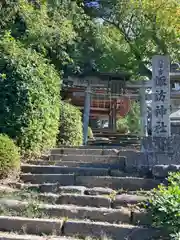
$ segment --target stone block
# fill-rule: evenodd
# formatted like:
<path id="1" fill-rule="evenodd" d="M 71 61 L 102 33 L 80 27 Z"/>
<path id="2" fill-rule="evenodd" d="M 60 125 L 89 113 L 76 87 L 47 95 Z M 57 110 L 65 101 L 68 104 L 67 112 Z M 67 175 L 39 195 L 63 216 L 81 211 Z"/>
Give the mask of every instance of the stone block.
<path id="1" fill-rule="evenodd" d="M 100 196 L 96 195 L 97 196 L 90 196 L 73 194 L 63 194 L 57 198 L 56 203 L 57 204 L 66 204 L 82 206 L 99 207 L 101 207 L 110 208 L 111 204 L 111 199 L 107 198 L 109 197 Z"/>
<path id="2" fill-rule="evenodd" d="M 125 159 L 123 156 L 122 158 L 118 159 L 117 163 L 111 163 L 111 161 L 108 163 L 101 163 L 96 162 L 92 163 L 91 162 L 87 162 L 63 161 L 33 161 L 29 161 L 28 164 L 35 165 L 46 165 L 55 166 L 66 167 L 73 168 L 77 167 L 86 168 L 99 168 L 114 169 L 112 170 L 119 169 L 124 169 L 124 165 Z M 22 166 L 24 166 L 23 164 Z"/>
<path id="3" fill-rule="evenodd" d="M 0 235 L 0 239 L 3 240 L 47 240 L 47 237 L 44 236 L 30 235 L 25 234 L 21 235 L 23 234 L 20 235 L 16 233 L 1 232 Z M 48 236 L 48 240 L 79 240 L 74 238 L 60 237 L 60 236 L 58 237 Z"/>
<path id="4" fill-rule="evenodd" d="M 123 166 L 124 166 L 124 162 L 125 158 L 123 157 L 107 155 L 72 155 L 74 156 L 66 155 L 55 155 L 55 154 L 50 156 L 50 161 L 69 161 L 82 162 L 99 163 L 106 163 L 119 164 Z"/>
<path id="5" fill-rule="evenodd" d="M 21 174 L 20 179 L 26 183 L 28 182 L 31 183 L 35 184 L 50 183 L 58 183 L 64 186 L 70 185 L 74 185 L 75 181 L 75 176 L 72 174 Z"/>
<path id="6" fill-rule="evenodd" d="M 56 148 L 51 150 L 51 154 L 54 155 L 52 154 L 57 154 L 74 155 L 72 156 L 77 155 L 92 155 L 90 154 L 95 155 L 109 155 L 113 156 L 112 155 L 116 156 L 118 152 L 118 150 L 114 149 L 105 149 L 101 148 L 97 149 L 93 149 L 91 146 L 92 149 L 88 148 L 90 149 L 83 148 L 85 149 L 81 148 Z"/>
<path id="7" fill-rule="evenodd" d="M 180 170 L 180 165 L 155 165 L 152 169 L 153 176 L 157 178 L 164 178 L 168 177 L 168 173 L 173 172 L 179 172 Z"/>
<path id="8" fill-rule="evenodd" d="M 77 176 L 76 179 L 76 185 L 84 186 L 92 188 L 93 187 L 107 187 L 113 189 L 125 189 L 130 191 L 134 191 L 143 189 L 145 190 L 149 190 L 153 188 L 157 187 L 158 184 L 160 184 L 160 181 L 152 179 L 148 179 L 132 177 L 106 177 L 86 176 Z"/>
<path id="9" fill-rule="evenodd" d="M 127 225 L 120 225 L 104 223 L 93 222 L 79 221 L 70 221 L 72 220 L 65 222 L 64 227 L 64 231 L 65 235 L 70 236 L 74 236 L 76 235 L 77 237 L 86 238 L 87 236 L 91 236 L 95 238 L 101 238 L 105 236 L 110 239 L 114 240 L 125 239 L 142 240 L 146 240 L 150 238 L 151 237 L 158 237 L 160 233 L 157 230 L 149 228 L 143 228 L 135 226 Z"/>
<path id="10" fill-rule="evenodd" d="M 125 163 L 125 171 L 131 173 L 135 172 L 139 169 L 144 166 L 148 166 L 148 162 L 147 155 L 141 152 L 133 152 L 133 154 L 128 154 L 130 155 L 126 158 Z"/>
<path id="11" fill-rule="evenodd" d="M 86 191 L 85 189 L 84 194 L 89 195 L 111 195 L 109 194 L 113 193 L 113 189 L 105 187 L 95 187 L 93 188 L 86 188 Z"/>
<path id="12" fill-rule="evenodd" d="M 134 210 L 132 213 L 132 224 L 136 225 L 138 224 L 142 226 L 145 225 L 152 225 L 152 218 L 151 214 L 147 213 L 146 211 L 140 210 Z"/>
<path id="13" fill-rule="evenodd" d="M 88 207 L 84 207 L 72 205 L 66 205 L 38 204 L 38 212 L 54 218 L 59 218 L 80 219 L 87 219 L 93 221 L 98 221 L 114 223 L 130 223 L 130 219 L 131 213 L 127 208 L 117 209 Z M 16 200 L 11 200 L 3 199 L 1 200 L 0 201 L 0 205 L 16 211 L 21 211 L 25 210 L 28 206 L 28 202 L 24 202 Z"/>
<path id="14" fill-rule="evenodd" d="M 146 200 L 146 197 L 142 196 L 134 195 L 126 194 L 122 194 L 120 195 L 116 195 L 116 196 L 112 203 L 113 208 L 118 208 L 124 206 L 131 205 L 135 205 L 142 202 Z"/>
<path id="15" fill-rule="evenodd" d="M 41 235 L 42 233 L 48 235 L 56 233 L 57 235 L 61 235 L 62 231 L 61 232 L 62 228 L 63 222 L 62 220 L 46 219 L 41 219 L 18 217 L 14 217 L 0 216 L 0 231 L 8 231 L 21 232 L 23 231 L 28 234 L 34 234 Z"/>
<path id="16" fill-rule="evenodd" d="M 109 170 L 104 168 L 99 168 L 81 167 L 69 167 L 53 166 L 35 165 L 24 164 L 21 168 L 22 168 L 23 173 L 43 174 L 72 174 L 86 176 L 84 175 L 91 176 L 106 176 L 109 174 Z"/>

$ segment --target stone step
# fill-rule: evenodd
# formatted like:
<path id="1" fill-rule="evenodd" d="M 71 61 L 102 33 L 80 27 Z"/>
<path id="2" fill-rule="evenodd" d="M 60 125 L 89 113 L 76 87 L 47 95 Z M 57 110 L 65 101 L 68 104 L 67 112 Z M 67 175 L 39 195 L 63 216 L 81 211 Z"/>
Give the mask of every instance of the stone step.
<path id="1" fill-rule="evenodd" d="M 59 184 L 47 184 L 18 184 L 18 189 L 15 190 L 18 191 L 18 195 L 21 191 L 25 194 L 32 194 L 34 190 L 34 192 L 47 201 L 54 202 L 58 200 L 62 203 L 77 205 L 86 206 L 86 204 L 90 206 L 101 206 L 101 207 L 105 206 L 107 207 L 110 203 L 112 208 L 117 208 L 123 206 L 132 205 L 136 205 L 147 199 L 147 192 L 142 192 L 138 193 L 133 191 L 127 192 L 123 192 L 119 193 L 109 188 L 102 188 L 98 187 L 92 188 L 88 188 L 80 186 L 59 186 Z M 103 199 L 104 203 L 101 202 L 101 199 Z M 112 201 L 109 203 L 109 199 Z"/>
<path id="2" fill-rule="evenodd" d="M 64 236 L 85 238 L 91 236 L 96 238 L 100 238 L 106 236 L 113 240 L 122 240 L 126 239 L 137 240 L 147 240 L 151 237 L 159 237 L 161 234 L 160 230 L 144 227 L 131 225 L 121 224 L 123 225 L 118 224 L 114 224 L 99 222 L 82 221 L 74 220 L 69 220 L 65 221 L 58 219 L 41 219 L 18 217 L 0 216 L 0 231 L 7 231 L 22 232 L 24 228 L 27 234 L 31 234 L 42 235 L 42 234 L 51 235 L 55 232 L 57 236 Z"/>
<path id="3" fill-rule="evenodd" d="M 77 176 L 109 176 L 122 177 L 141 176 L 141 172 L 140 171 L 138 172 L 134 171 L 133 173 L 128 173 L 124 172 L 121 170 L 115 170 L 106 168 L 102 168 L 84 167 L 67 167 L 63 166 L 45 165 L 39 165 L 25 164 L 21 164 L 21 170 L 23 173 L 42 174 L 73 174 Z"/>
<path id="4" fill-rule="evenodd" d="M 84 219 L 94 221 L 104 222 L 115 223 L 126 223 L 130 224 L 132 220 L 132 214 L 130 209 L 126 208 L 115 209 L 109 208 L 98 208 L 86 206 L 86 207 L 71 205 L 63 205 L 47 204 L 35 203 L 36 211 L 36 213 L 32 212 L 33 217 L 41 216 L 45 216 L 53 218 L 58 218 L 79 219 L 83 220 Z M 24 211 L 27 211 L 28 208 L 32 209 L 33 203 L 29 202 L 30 203 L 17 200 L 9 200 L 5 198 L 6 199 L 0 199 L 0 207 L 6 210 L 5 211 L 5 212 L 10 211 L 15 211 L 20 214 Z M 28 212 L 29 213 L 30 209 Z"/>
<path id="5" fill-rule="evenodd" d="M 118 156 L 104 155 L 66 155 L 58 154 L 57 154 L 50 155 L 50 161 L 67 161 L 82 162 L 99 163 L 105 163 L 120 164 L 122 162 L 124 166 L 124 163 L 126 158 L 122 156 Z"/>
<path id="6" fill-rule="evenodd" d="M 64 167 L 68 168 L 73 169 L 77 168 L 77 172 L 79 171 L 78 168 L 83 168 L 82 172 L 86 171 L 87 167 L 90 171 L 91 168 L 92 170 L 97 169 L 102 169 L 102 173 L 104 169 L 124 171 L 128 172 L 126 174 L 126 175 L 133 174 L 140 175 L 140 176 L 144 174 L 145 176 L 148 171 L 148 167 L 148 166 L 139 167 L 139 169 L 136 169 L 135 165 L 130 165 L 130 163 L 124 165 L 122 162 L 118 164 L 119 163 L 96 163 L 84 162 L 64 161 L 54 161 L 42 160 L 36 161 L 32 160 L 34 161 L 29 161 L 28 164 L 22 164 L 22 170 L 23 172 L 27 172 L 30 165 L 36 165 L 55 166 Z M 173 164 L 169 165 L 155 165 L 153 166 L 151 172 L 149 169 L 149 171 L 152 175 L 152 177 L 163 179 L 167 178 L 170 171 L 171 172 L 179 172 L 180 170 L 180 165 L 176 165 Z M 113 171 L 109 172 L 109 175 L 114 176 L 123 175 L 123 173 L 121 172 L 116 171 Z M 128 167 L 127 165 L 129 165 L 129 169 Z M 128 162 L 128 160 L 125 161 Z M 97 171 L 99 170 L 94 170 Z"/>
<path id="7" fill-rule="evenodd" d="M 20 234 L 4 232 L 0 232 L 0 240 L 47 240 L 47 238 L 45 235 L 44 237 L 42 236 L 33 235 L 21 234 L 20 236 Z M 75 239 L 76 238 L 62 237 L 48 236 L 48 240 L 78 240 L 77 238 Z"/>
<path id="8" fill-rule="evenodd" d="M 0 216 L 0 231 L 19 232 L 29 234 L 33 234 L 40 235 L 44 234 L 49 235 L 53 235 L 55 232 L 57 236 L 61 236 L 62 234 L 62 232 L 63 220 L 57 219 L 46 219 L 30 218 L 20 217 L 4 216 Z"/>
<path id="9" fill-rule="evenodd" d="M 44 193 L 53 193 L 64 194 L 62 193 L 69 194 L 79 194 L 84 195 L 82 194 L 89 195 L 108 195 L 114 192 L 114 190 L 109 188 L 93 187 L 95 188 L 87 188 L 83 186 L 70 186 L 72 185 L 66 186 L 61 186 L 60 184 L 56 183 L 47 183 L 39 184 L 21 183 L 23 182 L 19 183 L 15 182 L 17 183 L 10 183 L 11 187 L 12 186 L 18 190 L 32 191 Z"/>
<path id="10" fill-rule="evenodd" d="M 54 166 L 36 165 L 22 164 L 21 167 L 22 172 L 24 173 L 43 174 L 72 174 L 86 176 L 105 176 L 109 175 L 109 171 L 108 169 L 100 168 L 90 168 L 86 167 L 82 168 L 78 167 L 68 167 Z"/>
<path id="11" fill-rule="evenodd" d="M 159 230 L 151 228 L 140 227 L 132 225 L 128 225 L 122 224 L 124 225 L 119 225 L 115 224 L 111 225 L 107 223 L 90 222 L 82 221 L 74 221 L 70 220 L 64 223 L 64 234 L 68 236 L 74 236 L 74 234 L 79 237 L 84 237 L 84 238 L 88 235 L 90 235 L 94 237 L 99 238 L 103 236 L 107 236 L 107 238 L 114 240 L 123 240 L 127 239 L 136 240 L 148 240 L 152 237 L 158 237 L 162 234 Z"/>
<path id="12" fill-rule="evenodd" d="M 18 191 L 17 194 L 5 195 L 0 197 L 0 199 L 6 197 L 13 198 L 18 200 L 31 199 L 35 199 L 42 202 L 50 204 L 67 204 L 71 205 L 95 207 L 98 208 L 98 207 L 111 208 L 117 208 L 126 207 L 130 205 L 136 205 L 140 203 L 147 201 L 147 197 L 135 194 L 129 194 L 125 193 L 121 194 L 116 193 L 115 191 L 110 194 L 104 195 L 87 195 L 68 193 L 57 194 L 53 193 L 41 193 Z"/>
<path id="13" fill-rule="evenodd" d="M 124 177 L 98 176 L 78 176 L 71 174 L 34 174 L 29 173 L 25 174 L 21 174 L 21 180 L 25 182 L 26 183 L 41 184 L 46 183 L 58 183 L 62 186 L 76 185 L 77 186 L 84 186 L 89 188 L 98 187 L 108 188 L 115 189 L 124 189 L 128 191 L 135 191 L 143 189 L 144 190 L 150 190 L 158 186 L 161 182 L 160 180 L 142 178 L 134 177 Z"/>
<path id="14" fill-rule="evenodd" d="M 51 151 L 50 151 L 52 155 L 55 154 L 76 155 L 92 155 L 90 154 L 95 155 L 112 155 L 116 156 L 118 154 L 118 150 L 116 149 L 105 149 L 107 148 L 102 149 L 102 148 L 97 149 L 96 147 L 96 149 L 90 148 L 92 149 L 84 148 L 85 149 L 81 148 L 53 148 L 55 149 L 51 149 Z"/>
<path id="15" fill-rule="evenodd" d="M 75 175 L 73 174 L 32 174 L 26 173 L 28 174 L 21 174 L 20 177 L 21 180 L 26 183 L 38 184 L 47 183 L 58 183 L 62 185 L 62 186 L 75 185 Z"/>
<path id="16" fill-rule="evenodd" d="M 75 180 L 75 184 L 80 186 L 84 186 L 89 188 L 96 187 L 107 187 L 113 189 L 123 189 L 129 191 L 145 190 L 147 191 L 152 189 L 158 186 L 161 182 L 158 180 L 142 178 L 134 177 L 113 177 L 109 176 L 105 177 L 91 176 L 77 176 Z"/>
<path id="17" fill-rule="evenodd" d="M 28 164 L 33 165 L 48 165 L 70 167 L 77 167 L 98 168 L 103 168 L 117 170 L 117 169 L 122 170 L 124 170 L 124 165 L 121 161 L 121 163 L 97 163 L 84 162 L 68 161 L 43 161 L 41 160 L 37 161 L 31 160 L 33 161 L 29 161 Z"/>

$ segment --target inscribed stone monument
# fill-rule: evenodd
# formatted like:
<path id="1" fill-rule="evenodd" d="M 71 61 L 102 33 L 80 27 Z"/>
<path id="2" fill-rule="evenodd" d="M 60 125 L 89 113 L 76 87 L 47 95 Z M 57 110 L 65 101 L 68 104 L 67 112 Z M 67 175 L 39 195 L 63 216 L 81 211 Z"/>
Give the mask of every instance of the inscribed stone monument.
<path id="1" fill-rule="evenodd" d="M 169 120 L 170 112 L 170 61 L 168 56 L 163 56 L 157 55 L 152 58 L 152 137 L 168 137 L 171 135 L 170 126 L 170 118 Z"/>

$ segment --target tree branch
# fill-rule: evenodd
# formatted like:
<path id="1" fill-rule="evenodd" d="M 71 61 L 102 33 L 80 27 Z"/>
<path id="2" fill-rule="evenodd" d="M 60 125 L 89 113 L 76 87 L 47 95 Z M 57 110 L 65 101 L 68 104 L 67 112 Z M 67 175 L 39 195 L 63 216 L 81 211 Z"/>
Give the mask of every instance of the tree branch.
<path id="1" fill-rule="evenodd" d="M 125 40 L 129 45 L 131 49 L 131 50 L 134 55 L 136 59 L 139 63 L 139 67 L 140 73 L 144 75 L 145 74 L 150 80 L 152 76 L 152 73 L 147 67 L 143 61 L 142 56 L 142 55 L 138 50 L 136 47 L 135 48 L 131 42 L 131 39 L 127 36 L 125 30 L 120 27 L 119 25 L 114 22 L 112 22 L 106 19 L 102 19 L 106 22 L 112 25 L 120 31 L 120 32 L 123 36 Z"/>

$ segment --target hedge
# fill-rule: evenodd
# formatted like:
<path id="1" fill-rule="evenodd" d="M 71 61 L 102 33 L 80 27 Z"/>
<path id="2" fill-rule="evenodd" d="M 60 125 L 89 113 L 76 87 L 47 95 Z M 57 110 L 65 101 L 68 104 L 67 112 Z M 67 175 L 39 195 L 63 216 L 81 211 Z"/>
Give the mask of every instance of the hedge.
<path id="1" fill-rule="evenodd" d="M 83 141 L 83 137 L 82 116 L 81 112 L 74 106 L 70 104 L 65 102 L 61 102 L 60 115 L 59 135 L 58 138 L 58 145 L 73 146 L 78 146 L 82 145 Z"/>
<path id="2" fill-rule="evenodd" d="M 29 48 L 25 48 L 18 42 L 13 39 L 8 33 L 0 41 L 0 103 L 0 132 L 6 134 L 16 141 L 17 145 L 21 148 L 21 153 L 29 156 L 38 155 L 43 151 L 55 145 L 58 131 L 59 122 L 60 80 L 59 75 L 56 71 L 53 66 L 48 63 L 41 55 Z"/>
<path id="3" fill-rule="evenodd" d="M 12 173 L 14 177 L 14 173 L 18 172 L 20 168 L 20 157 L 19 150 L 18 148 L 10 138 L 6 135 L 4 135 L 0 134 L 0 179 L 7 177 Z"/>

